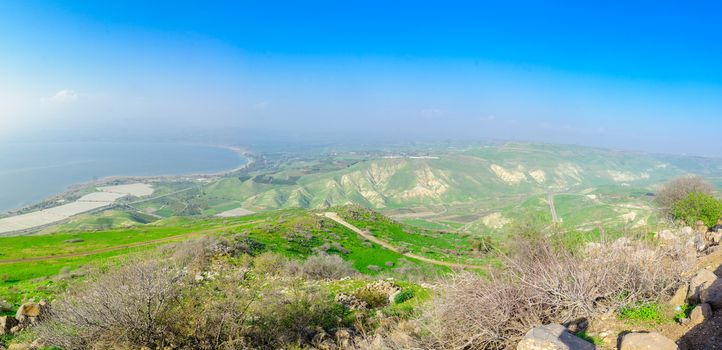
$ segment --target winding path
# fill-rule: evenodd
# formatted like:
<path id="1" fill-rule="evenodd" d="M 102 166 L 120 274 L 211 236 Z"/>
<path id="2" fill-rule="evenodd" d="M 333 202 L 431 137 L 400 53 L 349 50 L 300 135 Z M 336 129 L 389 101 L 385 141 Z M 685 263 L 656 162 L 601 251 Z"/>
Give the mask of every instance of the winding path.
<path id="1" fill-rule="evenodd" d="M 548 195 L 548 201 L 552 218 L 552 223 L 556 223 L 560 222 L 555 206 L 554 201 L 554 194 L 550 192 Z"/>
<path id="2" fill-rule="evenodd" d="M 334 221 L 351 230 L 364 238 L 381 246 L 386 249 L 396 252 L 410 258 L 436 265 L 454 268 L 471 269 L 483 269 L 483 266 L 464 264 L 452 263 L 428 258 L 412 253 L 404 253 L 401 249 L 370 234 L 347 222 L 336 213 L 332 212 L 326 212 L 322 214 L 319 214 Z"/>

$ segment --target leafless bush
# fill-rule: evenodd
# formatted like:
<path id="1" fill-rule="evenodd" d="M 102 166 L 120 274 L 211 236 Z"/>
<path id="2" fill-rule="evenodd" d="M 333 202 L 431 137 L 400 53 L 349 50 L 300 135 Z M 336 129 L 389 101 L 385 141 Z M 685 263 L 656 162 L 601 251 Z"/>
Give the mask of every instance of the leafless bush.
<path id="1" fill-rule="evenodd" d="M 92 282 L 74 288 L 53 306 L 51 318 L 37 329 L 38 334 L 49 344 L 69 349 L 90 348 L 94 345 L 103 344 L 123 344 L 136 347 L 147 346 L 164 348 L 172 338 L 168 333 L 168 324 L 173 315 L 169 315 L 169 305 L 175 302 L 181 290 L 184 273 L 178 266 L 159 261 L 146 261 L 142 260 L 129 262 L 107 274 L 91 276 Z"/>
<path id="2" fill-rule="evenodd" d="M 677 178 L 663 185 L 657 192 L 655 200 L 660 208 L 665 214 L 669 214 L 675 203 L 685 198 L 690 194 L 696 192 L 710 195 L 714 189 L 712 185 L 702 177 L 694 175 L 692 176 L 686 176 Z"/>
<path id="3" fill-rule="evenodd" d="M 310 283 L 304 278 L 289 276 L 286 269 L 289 260 L 274 254 L 229 259 L 224 253 L 217 257 L 210 254 L 216 246 L 214 239 L 202 239 L 163 248 L 161 256 L 152 260 L 136 258 L 106 272 L 96 272 L 84 283 L 73 287 L 54 304 L 50 317 L 34 330 L 46 344 L 66 349 L 129 348 L 224 349 L 274 349 L 309 344 L 315 334 L 346 326 L 346 310 L 334 301 L 331 294 L 317 283 Z M 339 259 L 323 256 L 299 265 L 302 276 L 341 276 L 348 266 Z"/>
<path id="4" fill-rule="evenodd" d="M 288 270 L 291 275 L 315 280 L 336 279 L 355 275 L 357 273 L 350 264 L 337 255 L 320 254 L 320 255 L 310 257 L 302 262 L 293 262 L 289 263 Z"/>
<path id="5" fill-rule="evenodd" d="M 506 259 L 507 268 L 497 273 L 484 277 L 469 273 L 453 276 L 440 286 L 440 294 L 426 311 L 421 321 L 429 334 L 420 338 L 424 348 L 450 349 L 468 348 L 489 349 L 511 349 L 530 327 L 544 323 L 564 323 L 582 317 L 592 317 L 632 302 L 654 300 L 671 291 L 679 281 L 681 272 L 688 266 L 683 254 L 673 251 L 649 247 L 641 243 L 631 243 L 631 245 L 607 244 L 587 255 L 575 255 L 566 250 L 555 248 L 547 242 L 536 242 L 519 251 L 519 255 Z"/>

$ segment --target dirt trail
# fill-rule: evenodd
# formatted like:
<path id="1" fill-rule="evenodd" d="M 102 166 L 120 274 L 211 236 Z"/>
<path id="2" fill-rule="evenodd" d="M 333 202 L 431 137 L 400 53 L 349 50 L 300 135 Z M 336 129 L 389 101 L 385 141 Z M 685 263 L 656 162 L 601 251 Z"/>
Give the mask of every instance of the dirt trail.
<path id="1" fill-rule="evenodd" d="M 172 236 L 146 241 L 138 242 L 115 246 L 80 252 L 73 253 L 32 257 L 6 260 L 0 260 L 0 265 L 31 262 L 68 258 L 80 257 L 105 253 L 120 250 L 140 247 L 171 242 L 181 239 L 186 239 L 195 236 L 203 235 L 250 224 L 255 223 L 259 221 L 253 221 L 240 224 L 193 232 Z"/>
<path id="2" fill-rule="evenodd" d="M 548 201 L 552 218 L 552 223 L 556 223 L 560 222 L 555 206 L 554 201 L 554 194 L 550 192 L 548 195 Z"/>
<path id="3" fill-rule="evenodd" d="M 431 264 L 455 268 L 481 269 L 485 267 L 482 266 L 453 263 L 436 260 L 428 258 L 411 253 L 403 253 L 399 248 L 372 235 L 347 222 L 336 213 L 332 212 L 326 212 L 322 215 L 336 222 L 358 234 L 364 238 L 381 246 L 386 249 L 396 252 L 410 258 L 426 262 Z"/>

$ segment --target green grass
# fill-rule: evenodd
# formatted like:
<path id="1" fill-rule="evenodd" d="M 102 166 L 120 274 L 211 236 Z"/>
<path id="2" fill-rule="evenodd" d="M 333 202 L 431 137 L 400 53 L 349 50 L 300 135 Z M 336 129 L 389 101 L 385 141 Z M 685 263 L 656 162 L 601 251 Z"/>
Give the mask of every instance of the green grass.
<path id="1" fill-rule="evenodd" d="M 393 274 L 399 268 L 423 275 L 432 275 L 448 273 L 450 269 L 420 262 L 366 241 L 354 232 L 330 220 L 300 208 L 256 214 L 240 218 L 228 219 L 213 218 L 209 219 L 168 218 L 152 224 L 129 228 L 99 231 L 58 233 L 45 235 L 0 238 L 0 260 L 24 259 L 36 257 L 49 257 L 41 261 L 0 264 L 0 298 L 17 305 L 28 299 L 52 298 L 64 289 L 73 277 L 59 278 L 61 269 L 66 277 L 70 271 L 78 271 L 84 268 L 116 263 L 129 254 L 151 252 L 155 247 L 174 241 L 189 239 L 203 234 L 214 235 L 241 234 L 263 245 L 263 250 L 276 252 L 294 259 L 301 259 L 324 252 L 338 255 L 349 262 L 359 271 L 367 275 Z M 430 245 L 436 237 L 404 233 L 406 227 L 379 216 L 385 220 L 375 228 L 379 236 L 394 238 L 394 243 L 411 246 Z M 453 235 L 446 237 L 435 244 L 439 247 L 449 247 L 465 240 Z M 167 238 L 171 239 L 144 246 L 120 249 L 116 248 L 130 244 L 147 242 Z M 89 254 L 93 254 L 73 257 L 60 257 L 67 254 Z M 104 253 L 92 253 L 101 249 L 116 249 Z"/>
<path id="2" fill-rule="evenodd" d="M 586 331 L 583 331 L 574 335 L 582 339 L 595 345 L 603 345 L 604 343 L 604 339 L 598 336 L 593 336 L 589 335 Z"/>
<path id="3" fill-rule="evenodd" d="M 639 323 L 656 324 L 669 323 L 674 320 L 674 316 L 671 316 L 669 311 L 659 304 L 654 302 L 650 302 L 646 303 L 641 303 L 624 307 L 619 310 L 618 313 L 619 319 L 626 321 L 630 323 L 641 324 Z"/>

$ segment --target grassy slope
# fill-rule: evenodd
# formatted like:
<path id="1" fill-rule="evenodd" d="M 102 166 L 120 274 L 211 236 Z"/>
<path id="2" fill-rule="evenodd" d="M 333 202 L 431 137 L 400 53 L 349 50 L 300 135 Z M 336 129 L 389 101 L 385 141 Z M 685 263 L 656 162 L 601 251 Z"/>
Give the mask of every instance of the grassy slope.
<path id="1" fill-rule="evenodd" d="M 44 235 L 0 238 L 0 260 L 5 260 L 52 256 L 43 261 L 0 264 L 0 298 L 17 304 L 26 299 L 51 297 L 66 286 L 68 278 L 59 278 L 62 269 L 64 275 L 84 267 L 99 266 L 117 261 L 128 253 L 153 251 L 149 249 L 168 242 L 160 242 L 141 247 L 125 248 L 108 252 L 72 257 L 51 258 L 62 254 L 81 254 L 95 251 L 99 249 L 123 247 L 129 244 L 151 241 L 171 237 L 178 240 L 188 239 L 202 234 L 213 235 L 242 234 L 264 245 L 264 250 L 277 252 L 293 258 L 303 258 L 323 251 L 341 256 L 362 273 L 373 275 L 389 272 L 398 268 L 411 269 L 421 274 L 446 273 L 448 269 L 419 262 L 365 241 L 352 231 L 314 213 L 299 208 L 265 213 L 234 219 L 166 219 L 152 224 L 130 228 L 88 232 L 59 233 Z M 358 225 L 371 229 L 377 236 L 422 255 L 441 260 L 479 263 L 465 238 L 454 235 L 412 228 L 375 214 L 365 219 L 353 221 Z M 350 209 L 346 207 L 335 208 L 342 213 L 348 213 Z"/>

